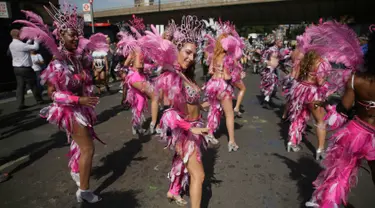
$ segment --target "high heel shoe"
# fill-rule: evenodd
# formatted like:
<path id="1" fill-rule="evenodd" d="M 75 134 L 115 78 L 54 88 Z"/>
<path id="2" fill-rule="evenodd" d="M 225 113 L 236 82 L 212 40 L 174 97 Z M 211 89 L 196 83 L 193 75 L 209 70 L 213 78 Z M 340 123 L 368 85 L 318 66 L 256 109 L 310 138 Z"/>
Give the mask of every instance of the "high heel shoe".
<path id="1" fill-rule="evenodd" d="M 70 172 L 70 174 L 72 178 L 76 183 L 77 186 L 80 187 L 80 178 L 79 173 Z"/>
<path id="2" fill-rule="evenodd" d="M 220 142 L 212 135 L 205 135 L 204 137 L 207 143 L 210 143 L 214 145 L 218 144 Z"/>
<path id="3" fill-rule="evenodd" d="M 167 196 L 168 199 L 171 204 L 173 201 L 179 206 L 185 206 L 189 203 L 187 201 L 182 198 L 182 197 L 178 195 L 174 195 L 170 193 L 168 193 Z"/>
<path id="4" fill-rule="evenodd" d="M 237 151 L 239 147 L 237 144 L 233 143 L 228 143 L 228 152 Z"/>
<path id="5" fill-rule="evenodd" d="M 84 190 L 78 189 L 76 193 L 77 202 L 79 202 L 80 203 L 84 201 L 90 203 L 94 203 L 98 202 L 102 200 L 102 198 L 97 195 L 96 195 L 90 190 Z"/>
<path id="6" fill-rule="evenodd" d="M 288 142 L 287 147 L 287 152 L 291 152 L 292 149 L 294 151 L 292 152 L 296 152 L 300 151 L 300 147 L 297 145 L 293 145 L 292 142 Z"/>
<path id="7" fill-rule="evenodd" d="M 151 135 L 155 133 L 155 124 L 151 123 L 150 122 L 149 132 Z"/>
<path id="8" fill-rule="evenodd" d="M 241 118 L 242 118 L 242 114 L 239 109 L 234 108 L 234 113 L 236 117 Z"/>
<path id="9" fill-rule="evenodd" d="M 325 150 L 323 149 L 318 148 L 316 151 L 316 160 L 324 159 L 325 155 Z"/>

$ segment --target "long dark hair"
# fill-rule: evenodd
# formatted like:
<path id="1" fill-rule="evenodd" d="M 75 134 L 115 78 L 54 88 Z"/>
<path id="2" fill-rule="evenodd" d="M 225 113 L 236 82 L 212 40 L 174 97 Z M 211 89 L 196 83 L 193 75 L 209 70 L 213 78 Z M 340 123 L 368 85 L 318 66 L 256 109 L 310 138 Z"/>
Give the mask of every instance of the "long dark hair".
<path id="1" fill-rule="evenodd" d="M 366 72 L 367 78 L 368 78 L 372 81 L 375 80 L 375 32 L 372 32 L 370 35 L 368 43 L 368 50 L 364 58 L 365 62 L 365 66 L 367 70 Z"/>

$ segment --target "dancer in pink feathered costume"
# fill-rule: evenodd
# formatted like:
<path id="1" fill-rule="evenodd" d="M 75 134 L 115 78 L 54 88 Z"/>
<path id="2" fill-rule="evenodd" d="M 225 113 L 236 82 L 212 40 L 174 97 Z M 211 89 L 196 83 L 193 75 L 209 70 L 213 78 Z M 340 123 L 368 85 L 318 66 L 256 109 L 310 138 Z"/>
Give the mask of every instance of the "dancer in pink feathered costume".
<path id="1" fill-rule="evenodd" d="M 329 139 L 330 143 L 327 149 L 325 158 L 322 163 L 325 168 L 319 175 L 316 181 L 313 183 L 316 188 L 312 196 L 312 200 L 306 203 L 306 207 L 333 208 L 338 208 L 342 203 L 347 206 L 348 195 L 352 187 L 356 185 L 358 171 L 361 165 L 361 160 L 367 160 L 371 170 L 373 182 L 375 186 L 375 125 L 374 121 L 375 113 L 375 61 L 375 36 L 372 32 L 368 45 L 369 49 L 365 57 L 367 72 L 353 74 L 347 83 L 345 92 L 340 103 L 336 106 L 330 106 L 330 112 L 326 118 L 327 124 L 334 129 L 340 127 Z M 348 120 L 353 114 L 352 109 L 355 108 L 355 114 L 354 119 Z"/>
<path id="2" fill-rule="evenodd" d="M 299 75 L 297 80 L 293 85 L 288 96 L 289 100 L 291 104 L 289 108 L 289 118 L 291 122 L 289 133 L 288 151 L 300 151 L 299 145 L 311 113 L 314 117 L 318 140 L 318 148 L 316 152 L 316 159 L 321 159 L 324 155 L 324 146 L 326 134 L 326 130 L 324 122 L 325 110 L 322 104 L 332 93 L 340 89 L 347 80 L 341 79 L 334 78 L 338 75 L 343 76 L 351 73 L 360 62 L 361 58 L 360 53 L 360 48 L 354 32 L 345 25 L 331 21 L 308 27 L 302 37 L 299 38 L 299 49 L 304 52 L 304 56 L 300 63 Z M 349 69 L 345 70 L 341 69 L 337 70 L 332 69 L 330 62 L 337 63 L 342 63 Z"/>
<path id="3" fill-rule="evenodd" d="M 261 104 L 264 108 L 268 109 L 272 109 L 269 103 L 270 103 L 272 96 L 276 93 L 278 82 L 278 73 L 277 68 L 279 64 L 280 59 L 282 59 L 282 54 L 281 56 L 280 49 L 283 44 L 283 37 L 282 32 L 278 31 L 274 33 L 276 34 L 271 34 L 268 38 L 267 42 L 270 44 L 274 44 L 270 48 L 266 49 L 262 57 L 264 63 L 266 63 L 266 67 L 260 72 L 261 78 L 260 86 L 261 92 L 264 98 Z"/>
<path id="4" fill-rule="evenodd" d="M 141 42 L 143 37 L 140 32 L 145 29 L 142 20 L 134 17 L 133 26 L 130 26 L 131 32 L 121 32 L 117 35 L 122 39 L 118 42 L 118 47 L 122 48 L 123 57 L 127 57 L 124 66 L 130 68 L 124 82 L 127 86 L 127 96 L 125 102 L 130 104 L 132 111 L 132 130 L 133 134 L 142 134 L 145 132 L 142 128 L 143 123 L 145 120 L 144 113 L 148 107 L 147 97 L 151 100 L 151 121 L 149 131 L 152 135 L 154 132 L 158 114 L 158 99 L 155 93 L 153 84 L 150 83 L 149 78 L 149 71 L 154 67 L 155 67 L 148 55 L 146 55 L 148 49 Z"/>
<path id="5" fill-rule="evenodd" d="M 150 49 L 147 55 L 153 59 L 157 65 L 162 66 L 164 71 L 155 84 L 157 92 L 161 91 L 167 96 L 171 103 L 171 107 L 165 111 L 160 120 L 160 135 L 162 140 L 166 142 L 167 146 L 175 151 L 169 178 L 171 182 L 167 195 L 170 200 L 174 200 L 179 205 L 185 205 L 188 203 L 180 196 L 189 184 L 189 190 L 192 208 L 200 208 L 202 193 L 202 186 L 204 178 L 204 171 L 201 159 L 201 146 L 206 146 L 206 142 L 202 134 L 206 134 L 209 131 L 204 126 L 200 112 L 201 107 L 200 102 L 200 89 L 195 82 L 194 77 L 194 66 L 198 42 L 202 35 L 203 23 L 194 16 L 183 16 L 181 24 L 176 29 L 173 36 L 174 45 L 171 41 L 162 38 L 152 25 L 153 32 L 146 32 L 147 35 L 142 39 L 143 46 Z"/>
<path id="6" fill-rule="evenodd" d="M 288 113 L 290 105 L 290 100 L 288 96 L 290 95 L 290 90 L 295 82 L 296 79 L 298 79 L 300 72 L 300 62 L 304 55 L 303 54 L 298 47 L 291 53 L 291 57 L 292 65 L 291 73 L 287 75 L 284 79 L 282 84 L 283 86 L 283 93 L 286 97 L 287 102 L 286 103 L 282 117 L 282 120 L 285 121 L 288 119 Z"/>
<path id="7" fill-rule="evenodd" d="M 234 132 L 234 113 L 232 101 L 234 94 L 233 83 L 241 82 L 242 65 L 238 62 L 242 55 L 244 44 L 232 25 L 228 23 L 222 23 L 218 32 L 217 33 L 218 37 L 216 40 L 209 35 L 205 35 L 209 43 L 204 50 L 208 53 L 208 61 L 210 63 L 209 73 L 212 74 L 212 78 L 207 82 L 204 88 L 205 90 L 205 95 L 210 105 L 207 121 L 210 131 L 208 136 L 214 138 L 213 134 L 217 129 L 219 125 L 222 112 L 224 110 L 229 137 L 228 150 L 230 152 L 238 150 L 238 146 L 235 141 Z"/>
<path id="8" fill-rule="evenodd" d="M 79 203 L 83 200 L 92 203 L 94 203 L 102 199 L 89 190 L 89 180 L 94 150 L 93 139 L 99 139 L 92 128 L 96 120 L 96 115 L 94 109 L 99 100 L 97 97 L 93 97 L 93 84 L 90 72 L 92 62 L 89 53 L 90 50 L 108 50 L 108 46 L 106 42 L 106 36 L 98 33 L 94 35 L 88 40 L 83 38 L 83 19 L 77 15 L 77 10 L 70 5 L 65 3 L 60 11 L 51 3 L 51 9 L 45 8 L 54 21 L 55 30 L 52 35 L 40 17 L 32 12 L 24 11 L 29 21 L 20 20 L 15 22 L 26 24 L 21 30 L 21 37 L 38 40 L 46 46 L 55 57 L 48 66 L 41 76 L 42 83 L 48 84 L 48 93 L 54 103 L 40 111 L 41 116 L 45 118 L 51 123 L 66 131 L 69 142 L 72 137 L 69 156 L 70 155 L 69 167 L 71 168 L 71 175 L 79 187 L 76 196 Z M 53 34 L 58 40 L 60 45 L 56 46 Z"/>

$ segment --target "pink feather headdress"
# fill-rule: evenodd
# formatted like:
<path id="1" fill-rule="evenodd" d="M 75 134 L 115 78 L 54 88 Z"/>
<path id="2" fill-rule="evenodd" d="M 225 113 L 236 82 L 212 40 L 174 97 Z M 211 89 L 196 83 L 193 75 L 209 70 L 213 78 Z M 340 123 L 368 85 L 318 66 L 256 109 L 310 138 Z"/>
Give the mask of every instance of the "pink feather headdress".
<path id="1" fill-rule="evenodd" d="M 181 21 L 181 25 L 177 26 L 175 31 L 173 35 L 173 39 L 176 44 L 178 48 L 180 48 L 186 43 L 194 43 L 198 45 L 198 44 L 202 39 L 202 32 L 204 28 L 204 22 L 200 20 L 199 20 L 197 16 L 193 16 L 189 15 L 187 16 L 183 16 Z"/>
<path id="2" fill-rule="evenodd" d="M 326 59 L 330 62 L 335 63 L 340 63 L 344 64 L 347 68 L 356 69 L 363 61 L 363 56 L 361 50 L 359 41 L 355 32 L 346 25 L 340 23 L 336 21 L 329 21 L 316 25 L 312 25 L 306 28 L 305 32 L 302 36 L 297 39 L 300 47 L 304 50 L 301 50 L 305 52 L 312 50 L 316 51 L 321 57 Z"/>
<path id="3" fill-rule="evenodd" d="M 130 26 L 134 28 L 139 32 L 144 32 L 146 28 L 146 26 L 145 26 L 143 18 L 138 18 L 133 14 L 132 16 L 133 20 L 129 20 L 130 24 Z"/>
<path id="4" fill-rule="evenodd" d="M 77 7 L 70 4 L 66 2 L 65 2 L 61 5 L 61 9 L 56 8 L 52 3 L 49 3 L 51 8 L 52 9 L 50 9 L 45 6 L 44 7 L 47 12 L 51 17 L 54 21 L 54 25 L 56 29 L 54 33 L 58 39 L 60 37 L 60 33 L 69 29 L 71 29 L 77 32 L 79 36 L 83 35 L 84 22 L 83 18 L 78 15 L 77 12 Z"/>
<path id="5" fill-rule="evenodd" d="M 228 21 L 223 22 L 220 18 L 219 20 L 219 25 L 218 29 L 216 33 L 216 36 L 219 37 L 220 35 L 225 33 L 226 34 L 234 36 L 239 37 L 238 33 L 237 33 L 235 25 L 232 22 Z"/>

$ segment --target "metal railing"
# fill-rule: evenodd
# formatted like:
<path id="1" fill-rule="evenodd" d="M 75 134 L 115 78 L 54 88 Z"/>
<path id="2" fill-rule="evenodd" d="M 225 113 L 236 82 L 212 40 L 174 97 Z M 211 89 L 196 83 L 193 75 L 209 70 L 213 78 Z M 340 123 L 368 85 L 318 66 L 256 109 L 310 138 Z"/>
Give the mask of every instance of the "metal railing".
<path id="1" fill-rule="evenodd" d="M 146 3 L 143 1 L 138 4 L 133 4 L 135 3 L 129 4 L 125 4 L 122 6 L 118 7 L 114 7 L 103 9 L 96 9 L 95 12 L 97 12 L 121 9 L 127 9 L 137 7 L 137 8 L 142 7 L 147 7 L 165 5 L 169 4 L 184 3 L 184 5 L 187 5 L 199 4 L 210 3 L 223 3 L 238 2 L 236 3 L 245 2 L 249 2 L 249 0 L 154 0 L 154 2 L 150 2 Z M 264 0 L 266 1 L 268 0 Z"/>

